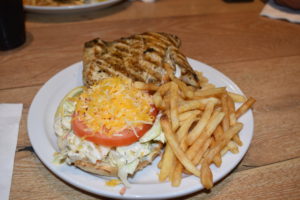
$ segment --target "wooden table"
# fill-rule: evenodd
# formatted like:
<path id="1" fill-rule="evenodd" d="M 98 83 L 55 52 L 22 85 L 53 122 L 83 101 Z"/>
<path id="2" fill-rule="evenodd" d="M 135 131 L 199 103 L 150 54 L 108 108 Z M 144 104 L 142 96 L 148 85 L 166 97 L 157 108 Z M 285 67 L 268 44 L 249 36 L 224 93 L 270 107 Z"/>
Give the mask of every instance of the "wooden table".
<path id="1" fill-rule="evenodd" d="M 242 3 L 226 3 L 221 0 L 175 0 L 159 0 L 155 3 L 145 3 L 138 1 L 126 1 L 107 9 L 94 12 L 60 16 L 49 15 L 27 14 L 26 26 L 27 30 L 27 40 L 26 44 L 15 50 L 0 53 L 0 103 L 24 103 L 24 108 L 20 128 L 10 195 L 11 199 L 65 199 L 105 199 L 80 190 L 62 181 L 48 170 L 37 157 L 33 151 L 27 133 L 27 116 L 29 107 L 34 96 L 44 83 L 51 77 L 64 68 L 76 62 L 81 60 L 83 43 L 96 37 L 100 37 L 106 40 L 110 40 L 136 33 L 147 31 L 161 31 L 168 32 L 178 35 L 182 40 L 182 52 L 189 57 L 199 60 L 212 66 L 230 77 L 249 96 L 254 96 L 258 100 L 254 108 L 255 126 L 254 137 L 249 150 L 240 164 L 223 180 L 219 183 L 209 192 L 198 192 L 184 198 L 189 199 L 300 199 L 300 73 L 300 25 L 284 21 L 268 19 L 259 15 L 264 5 L 262 1 L 257 0 L 252 2 Z"/>

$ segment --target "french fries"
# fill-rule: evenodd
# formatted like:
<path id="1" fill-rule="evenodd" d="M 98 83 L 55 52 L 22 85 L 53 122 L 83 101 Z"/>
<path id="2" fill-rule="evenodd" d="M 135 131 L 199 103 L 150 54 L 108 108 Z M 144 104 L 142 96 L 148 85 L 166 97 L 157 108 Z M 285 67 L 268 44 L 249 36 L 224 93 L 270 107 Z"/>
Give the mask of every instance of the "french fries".
<path id="1" fill-rule="evenodd" d="M 138 89 L 143 90 L 155 91 L 158 90 L 159 86 L 156 86 L 158 85 L 147 83 L 149 84 L 142 82 L 137 81 L 135 82 L 134 82 L 133 86 Z"/>
<path id="2" fill-rule="evenodd" d="M 209 189 L 213 187 L 213 177 L 210 167 L 209 169 L 209 164 L 207 162 L 203 162 L 201 166 L 201 182 L 206 189 Z"/>
<path id="3" fill-rule="evenodd" d="M 247 99 L 247 98 L 239 94 L 234 93 L 230 92 L 227 92 L 230 97 L 234 100 L 234 102 L 244 103 Z"/>
<path id="4" fill-rule="evenodd" d="M 167 144 L 165 149 L 164 158 L 161 164 L 161 169 L 159 175 L 159 181 L 165 181 L 169 176 L 170 170 L 174 164 L 173 164 L 175 160 L 175 155 L 171 149 L 170 145 L 168 144 Z"/>
<path id="5" fill-rule="evenodd" d="M 210 97 L 211 98 L 207 98 L 196 100 L 192 100 L 186 101 L 180 104 L 178 108 L 178 112 L 180 113 L 188 111 L 197 109 L 202 110 L 204 110 L 206 106 L 207 103 L 211 101 L 212 102 L 216 104 L 220 104 L 220 100 L 216 99 L 218 98 Z"/>
<path id="6" fill-rule="evenodd" d="M 251 106 L 257 101 L 253 98 L 251 97 L 245 102 L 244 102 L 242 106 L 238 108 L 238 110 L 234 113 L 236 114 L 236 118 L 238 118 L 242 115 L 248 110 L 250 110 L 248 109 L 252 107 Z"/>
<path id="7" fill-rule="evenodd" d="M 205 90 L 201 89 L 198 90 L 194 92 L 194 97 L 192 98 L 201 98 L 211 96 L 216 96 L 222 94 L 224 94 L 226 92 L 226 88 L 225 87 L 222 87 L 218 88 L 210 88 Z"/>
<path id="8" fill-rule="evenodd" d="M 179 126 L 178 108 L 177 103 L 178 105 L 178 87 L 176 83 L 170 82 L 172 83 L 170 89 L 170 97 L 171 95 L 170 102 L 170 114 L 172 129 L 174 131 L 176 131 Z"/>
<path id="9" fill-rule="evenodd" d="M 200 177 L 200 172 L 196 167 L 187 157 L 181 149 L 175 137 L 168 119 L 166 117 L 162 117 L 160 121 L 164 132 L 167 139 L 168 143 L 173 151 L 184 167 L 196 176 Z"/>
<path id="10" fill-rule="evenodd" d="M 220 142 L 211 149 L 210 149 L 208 154 L 204 157 L 205 162 L 210 163 L 211 163 L 215 155 L 221 151 L 231 139 L 235 134 L 241 130 L 243 126 L 242 123 L 236 123 L 235 125 L 231 127 L 225 132 L 224 133 L 224 137 L 223 137 L 221 142 Z"/>
<path id="11" fill-rule="evenodd" d="M 188 111 L 180 114 L 179 117 L 179 121 L 181 122 L 190 118 L 196 118 L 194 117 L 202 113 L 200 110 L 191 110 L 193 111 Z"/>
<path id="12" fill-rule="evenodd" d="M 202 116 L 198 122 L 195 126 L 191 131 L 189 135 L 188 134 L 187 143 L 190 145 L 194 142 L 197 137 L 201 134 L 211 115 L 213 111 L 214 105 L 214 103 L 212 102 L 208 102 Z"/>
<path id="13" fill-rule="evenodd" d="M 166 79 L 169 81 L 158 87 L 155 85 L 137 82 L 133 83 L 136 88 L 147 90 L 154 92 L 153 99 L 155 106 L 161 110 L 163 114 L 160 120 L 161 125 L 166 138 L 166 147 L 158 166 L 160 170 L 159 175 L 159 180 L 164 181 L 169 180 L 174 187 L 181 185 L 182 173 L 192 174 L 200 178 L 202 185 L 207 189 L 213 188 L 213 174 L 210 168 L 212 163 L 219 167 L 222 165 L 222 157 L 226 152 L 230 151 L 235 154 L 239 152 L 239 146 L 243 146 L 239 134 L 244 124 L 238 122 L 238 118 L 249 110 L 255 102 L 254 97 L 247 98 L 239 94 L 228 92 L 225 87 L 216 87 L 208 81 L 201 72 L 196 72 L 201 88 L 197 88 L 187 85 L 181 80 L 175 77 L 172 73 L 169 65 L 165 66 L 167 72 Z M 235 103 L 243 103 L 236 111 Z"/>

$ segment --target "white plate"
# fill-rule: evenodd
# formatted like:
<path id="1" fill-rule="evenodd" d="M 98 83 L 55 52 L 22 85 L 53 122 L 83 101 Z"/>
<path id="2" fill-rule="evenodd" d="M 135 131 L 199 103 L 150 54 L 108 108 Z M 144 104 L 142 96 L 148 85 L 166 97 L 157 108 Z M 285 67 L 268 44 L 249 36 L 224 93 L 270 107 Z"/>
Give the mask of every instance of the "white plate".
<path id="1" fill-rule="evenodd" d="M 66 6 L 38 6 L 24 5 L 24 9 L 29 12 L 36 13 L 52 14 L 65 13 L 85 12 L 107 7 L 123 0 L 106 0 L 106 1 L 94 3 L 78 5 Z"/>
<path id="2" fill-rule="evenodd" d="M 85 172 L 72 166 L 64 164 L 57 166 L 52 163 L 54 152 L 58 151 L 53 125 L 54 115 L 60 101 L 65 95 L 69 91 L 74 87 L 82 85 L 82 62 L 78 62 L 63 70 L 51 78 L 39 91 L 36 95 L 30 107 L 28 119 L 28 131 L 31 143 L 36 153 L 43 163 L 54 173 L 62 179 L 71 184 L 77 187 L 95 194 L 103 196 L 121 199 L 156 199 L 171 198 L 186 195 L 203 189 L 198 177 L 192 176 L 187 176 L 183 178 L 180 187 L 172 187 L 169 182 L 159 183 L 157 175 L 158 171 L 157 167 L 158 157 L 153 164 L 136 174 L 130 181 L 132 185 L 122 197 L 119 193 L 119 189 L 123 186 L 109 187 L 105 185 L 107 178 L 103 177 L 99 177 Z M 251 109 L 238 120 L 244 124 L 244 128 L 240 133 L 240 137 L 244 145 L 238 149 L 241 151 L 237 154 L 231 154 L 229 151 L 223 158 L 223 163 L 219 169 L 212 164 L 213 179 L 215 183 L 229 173 L 241 160 L 249 147 L 253 134 L 253 115 Z M 217 86 L 226 86 L 228 90 L 236 93 L 243 94 L 236 84 L 223 74 L 211 67 L 205 64 L 192 59 L 188 59 L 193 68 L 197 70 L 202 71 L 209 81 Z"/>

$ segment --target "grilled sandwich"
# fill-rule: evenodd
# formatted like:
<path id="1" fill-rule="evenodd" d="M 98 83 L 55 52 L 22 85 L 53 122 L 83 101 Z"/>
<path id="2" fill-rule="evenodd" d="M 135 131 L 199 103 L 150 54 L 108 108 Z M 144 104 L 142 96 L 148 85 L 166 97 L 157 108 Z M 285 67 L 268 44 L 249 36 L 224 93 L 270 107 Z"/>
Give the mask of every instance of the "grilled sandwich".
<path id="1" fill-rule="evenodd" d="M 166 65 L 167 67 L 168 65 L 176 76 L 189 85 L 197 87 L 199 86 L 199 81 L 196 74 L 188 62 L 186 58 L 179 50 L 181 40 L 176 36 L 168 33 L 146 32 L 147 33 L 138 34 L 123 38 L 110 42 L 104 41 L 99 38 L 86 42 L 84 46 L 83 65 L 83 80 L 85 85 L 89 86 L 95 84 L 98 80 L 112 76 L 126 77 L 136 81 L 141 81 L 147 83 L 153 83 L 159 85 L 167 81 Z"/>

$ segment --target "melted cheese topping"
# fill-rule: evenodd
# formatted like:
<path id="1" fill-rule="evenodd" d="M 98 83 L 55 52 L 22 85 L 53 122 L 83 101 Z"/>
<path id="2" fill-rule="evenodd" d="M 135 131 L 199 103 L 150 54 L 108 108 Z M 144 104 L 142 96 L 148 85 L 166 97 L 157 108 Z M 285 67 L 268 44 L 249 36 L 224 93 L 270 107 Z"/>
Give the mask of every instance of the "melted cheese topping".
<path id="1" fill-rule="evenodd" d="M 96 84 L 84 90 L 79 97 L 75 98 L 76 104 L 76 108 L 75 112 L 77 117 L 93 132 L 97 132 L 102 130 L 109 135 L 120 132 L 125 129 L 130 128 L 135 132 L 134 128 L 146 123 L 153 124 L 154 118 L 151 114 L 153 101 L 151 97 L 146 92 L 133 87 L 131 80 L 114 77 L 101 80 Z"/>

